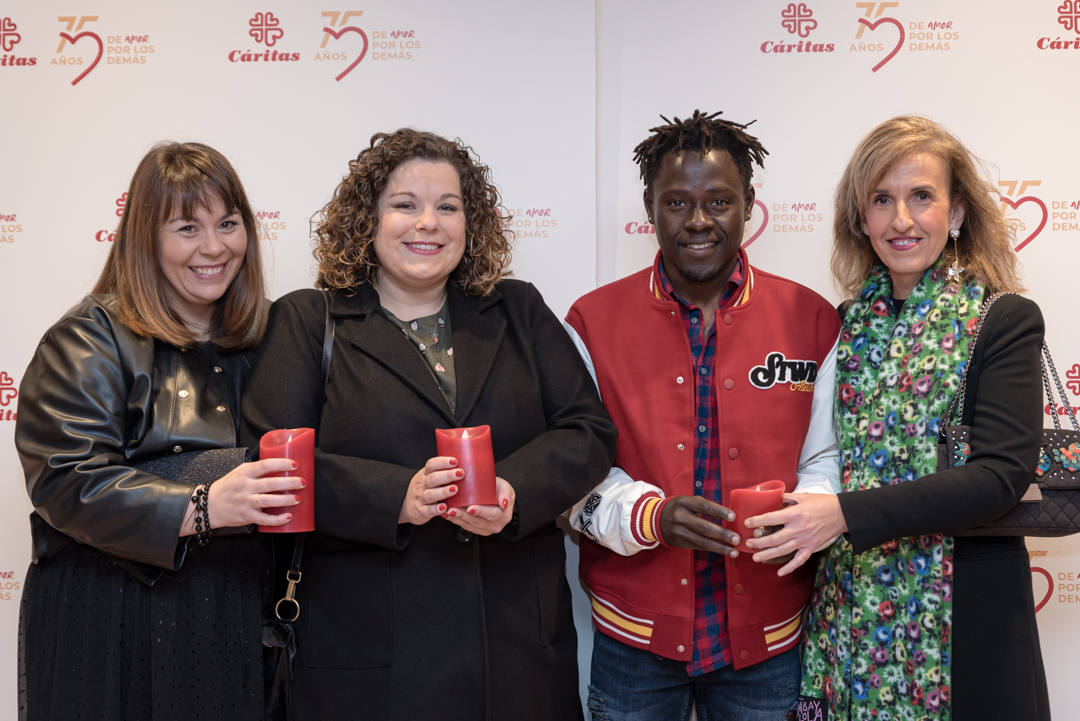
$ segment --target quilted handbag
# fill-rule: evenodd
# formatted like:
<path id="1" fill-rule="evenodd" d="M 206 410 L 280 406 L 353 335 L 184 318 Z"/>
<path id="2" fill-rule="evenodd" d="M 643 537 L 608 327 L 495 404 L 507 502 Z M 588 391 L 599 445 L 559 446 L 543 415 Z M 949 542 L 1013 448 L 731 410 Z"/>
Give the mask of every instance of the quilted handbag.
<path id="1" fill-rule="evenodd" d="M 1034 470 L 1031 485 L 1021 500 L 1009 511 L 989 524 L 954 534 L 965 536 L 1065 536 L 1080 531 L 1080 431 L 1073 408 L 1069 404 L 1048 348 L 1044 340 L 1041 351 L 1042 376 L 1045 395 L 1051 409 L 1058 407 L 1054 397 L 1055 388 L 1072 428 L 1063 428 L 1057 412 L 1051 412 L 1055 429 L 1043 429 L 1043 441 L 1037 466 Z M 970 455 L 969 425 L 943 425 L 942 432 L 943 441 L 938 446 L 938 470 L 965 464 Z M 1000 293 L 987 300 L 980 312 L 978 329 L 972 343 L 973 349 L 985 317 L 993 303 L 1005 293 Z M 966 371 L 958 393 L 960 409 L 965 407 Z"/>

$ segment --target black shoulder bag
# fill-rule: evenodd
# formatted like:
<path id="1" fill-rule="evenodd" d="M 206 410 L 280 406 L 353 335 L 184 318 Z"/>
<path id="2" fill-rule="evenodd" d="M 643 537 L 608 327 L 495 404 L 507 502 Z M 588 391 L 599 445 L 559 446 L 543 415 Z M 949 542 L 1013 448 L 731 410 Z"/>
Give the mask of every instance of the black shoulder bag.
<path id="1" fill-rule="evenodd" d="M 266 696 L 266 721 L 293 721 L 292 687 L 292 666 L 296 651 L 296 641 L 293 625 L 300 616 L 300 604 L 295 598 L 296 589 L 302 578 L 301 569 L 305 534 L 296 534 L 290 566 L 285 575 L 287 586 L 285 594 L 274 606 L 273 617 L 264 622 L 263 637 L 267 687 Z M 323 379 L 323 399 L 324 405 L 334 344 L 335 323 L 331 316 L 329 291 L 324 290 L 325 315 L 321 370 Z"/>
<path id="2" fill-rule="evenodd" d="M 1021 500 L 1008 512 L 989 524 L 954 534 L 964 536 L 1065 536 L 1080 531 L 1080 430 L 1073 409 L 1069 403 L 1047 346 L 1044 340 L 1041 351 L 1042 378 L 1046 400 L 1050 405 L 1054 429 L 1042 429 L 1043 441 L 1037 466 L 1033 472 L 1031 485 Z M 960 401 L 950 406 L 942 425 L 942 440 L 938 447 L 938 470 L 965 464 L 970 454 L 970 425 L 948 425 L 956 407 L 965 412 L 967 373 L 966 369 L 956 396 Z M 975 336 L 971 343 L 972 355 L 984 321 L 993 303 L 1007 293 L 998 293 L 986 300 L 980 312 Z M 1063 428 L 1056 409 L 1055 387 L 1072 428 Z"/>

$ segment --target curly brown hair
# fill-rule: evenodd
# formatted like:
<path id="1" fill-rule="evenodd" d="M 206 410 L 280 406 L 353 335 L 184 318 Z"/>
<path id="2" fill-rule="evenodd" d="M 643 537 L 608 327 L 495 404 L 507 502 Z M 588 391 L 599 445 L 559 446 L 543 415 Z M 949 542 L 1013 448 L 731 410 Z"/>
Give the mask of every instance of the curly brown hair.
<path id="1" fill-rule="evenodd" d="M 461 184 L 466 223 L 466 250 L 461 260 L 448 280 L 470 295 L 486 295 L 493 290 L 498 280 L 507 275 L 511 257 L 510 243 L 503 226 L 511 217 L 501 209 L 499 192 L 491 181 L 490 171 L 460 139 L 449 140 L 430 132 L 402 128 L 390 133 L 377 133 L 371 137 L 370 145 L 349 162 L 349 171 L 335 190 L 332 199 L 312 218 L 316 240 L 314 254 L 319 266 L 317 286 L 354 293 L 360 284 L 372 280 L 379 269 L 374 244 L 379 227 L 378 202 L 393 171 L 404 162 L 415 159 L 448 163 L 457 170 Z"/>
<path id="2" fill-rule="evenodd" d="M 994 291 L 1022 291 L 1018 275 L 1017 258 L 1012 246 L 1014 231 L 1009 228 L 1002 211 L 998 192 L 987 179 L 981 165 L 961 142 L 937 123 L 924 117 L 910 115 L 895 117 L 878 125 L 858 145 L 843 174 L 835 195 L 834 238 L 831 263 L 834 280 L 840 289 L 851 295 L 856 294 L 875 265 L 881 262 L 862 227 L 872 189 L 895 164 L 912 155 L 927 154 L 941 158 L 949 174 L 951 203 L 961 205 L 965 210 L 959 238 L 947 244 L 956 248 L 959 263 L 971 274 L 980 278 Z"/>

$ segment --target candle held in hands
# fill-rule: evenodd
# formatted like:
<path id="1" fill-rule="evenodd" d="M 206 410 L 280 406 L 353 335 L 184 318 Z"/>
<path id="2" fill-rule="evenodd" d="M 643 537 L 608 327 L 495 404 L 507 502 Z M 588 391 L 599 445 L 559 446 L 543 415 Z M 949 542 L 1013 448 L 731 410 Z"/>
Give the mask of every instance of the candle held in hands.
<path id="1" fill-rule="evenodd" d="M 440 456 L 449 456 L 457 459 L 459 467 L 464 470 L 464 477 L 455 483 L 459 492 L 446 500 L 447 506 L 458 508 L 474 505 L 494 505 L 498 502 L 495 483 L 495 472 L 490 427 L 486 425 L 466 428 L 435 429 L 437 451 Z"/>
<path id="2" fill-rule="evenodd" d="M 296 428 L 272 430 L 263 435 L 260 441 L 260 459 L 273 458 L 288 458 L 296 462 L 299 467 L 294 471 L 269 474 L 275 476 L 300 476 L 308 482 L 305 488 L 283 493 L 294 494 L 300 497 L 300 504 L 293 506 L 265 508 L 264 512 L 274 515 L 285 513 L 293 513 L 292 521 L 280 526 L 259 526 L 260 532 L 273 533 L 284 533 L 307 532 L 314 530 L 314 482 L 315 478 L 314 451 L 315 430 L 311 428 Z"/>
<path id="3" fill-rule="evenodd" d="M 746 519 L 754 516 L 781 509 L 786 484 L 780 480 L 769 480 L 748 488 L 732 489 L 729 506 L 736 516 L 733 522 L 724 522 L 723 525 L 739 535 L 741 542 L 735 547 L 742 553 L 752 553 L 753 549 L 746 548 L 745 541 L 752 536 L 753 530 L 745 525 Z"/>

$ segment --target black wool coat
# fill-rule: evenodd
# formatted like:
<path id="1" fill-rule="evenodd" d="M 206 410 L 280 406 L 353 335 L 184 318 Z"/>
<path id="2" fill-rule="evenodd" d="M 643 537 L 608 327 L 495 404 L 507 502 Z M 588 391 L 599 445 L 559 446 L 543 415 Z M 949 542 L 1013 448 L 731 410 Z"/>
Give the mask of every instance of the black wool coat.
<path id="1" fill-rule="evenodd" d="M 301 721 L 342 718 L 431 720 L 580 719 L 575 635 L 562 534 L 554 519 L 604 478 L 613 461 L 616 433 L 575 348 L 533 285 L 504 279 L 488 297 L 467 296 L 453 287 L 449 291 L 449 312 L 457 382 L 456 414 L 449 409 L 428 366 L 409 340 L 380 311 L 375 290 L 363 283 L 354 296 L 330 294 L 336 334 L 324 404 L 321 365 L 325 307 L 321 291 L 305 290 L 288 294 L 273 305 L 268 329 L 243 404 L 242 438 L 254 445 L 264 431 L 286 427 L 316 427 L 316 531 L 307 540 L 298 595 L 302 614 L 296 626 L 295 711 Z M 499 535 L 479 538 L 438 517 L 420 527 L 397 522 L 409 479 L 436 453 L 434 428 L 491 425 L 497 474 L 515 487 L 516 508 L 513 520 Z"/>

